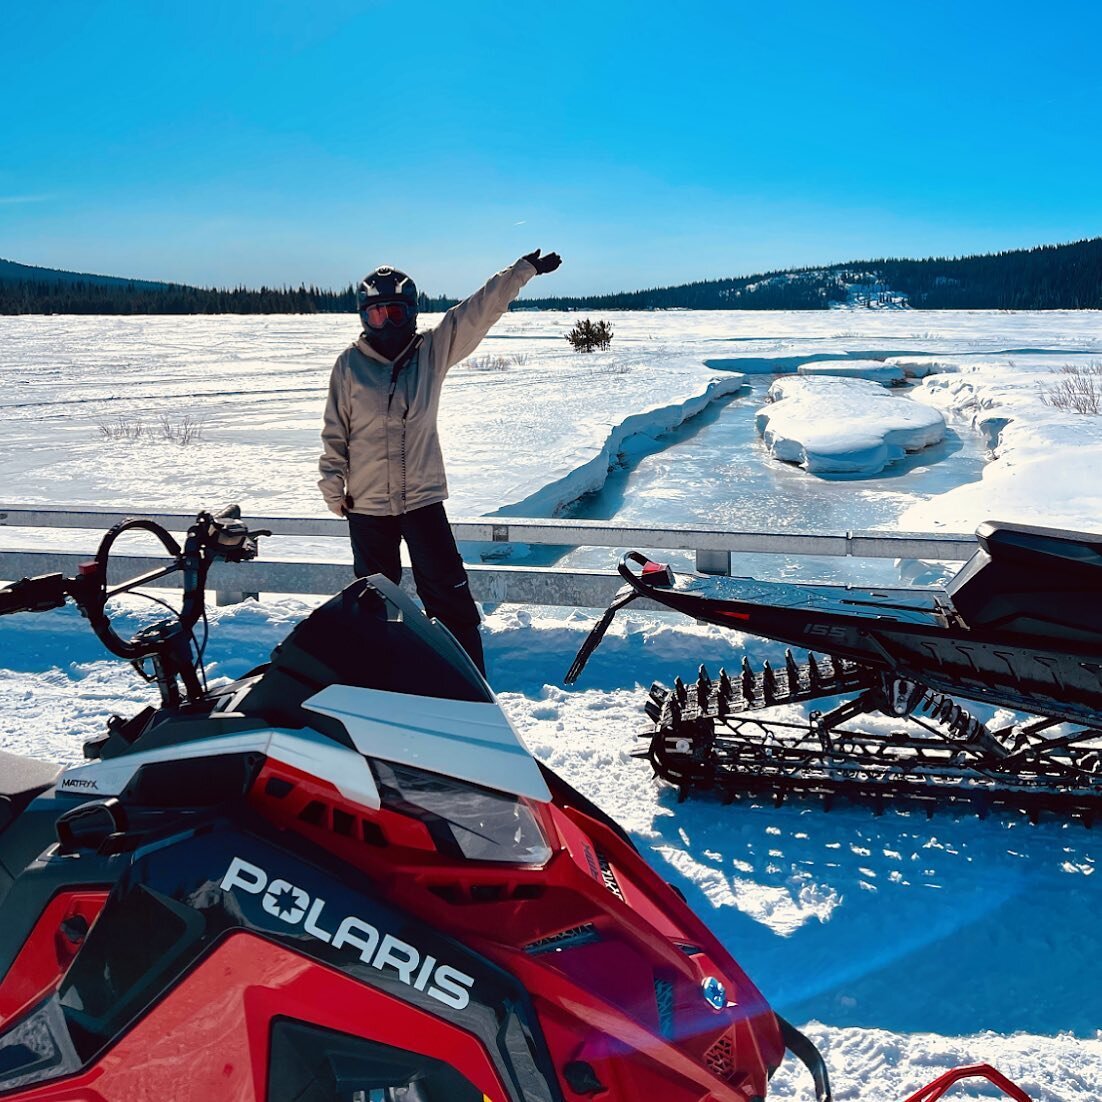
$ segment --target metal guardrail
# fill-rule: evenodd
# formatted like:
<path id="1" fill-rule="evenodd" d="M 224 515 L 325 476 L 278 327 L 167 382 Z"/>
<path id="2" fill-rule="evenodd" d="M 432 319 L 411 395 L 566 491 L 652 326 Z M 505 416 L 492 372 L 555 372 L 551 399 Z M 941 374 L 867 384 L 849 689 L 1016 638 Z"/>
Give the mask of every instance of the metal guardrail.
<path id="1" fill-rule="evenodd" d="M 740 532 L 709 529 L 627 527 L 595 521 L 495 517 L 453 520 L 453 531 L 459 542 L 524 544 L 569 547 L 602 547 L 694 551 L 697 569 L 703 573 L 730 574 L 732 553 L 754 553 L 833 557 L 908 558 L 959 561 L 970 557 L 977 545 L 974 536 L 853 531 L 840 534 L 781 532 Z M 473 597 L 479 602 L 592 607 L 606 606 L 622 582 L 617 574 L 552 568 L 473 565 L 468 567 Z M 327 594 L 341 589 L 351 576 L 349 563 L 263 559 L 248 563 L 213 566 L 209 580 L 222 603 L 260 592 Z M 39 506 L 0 506 L 0 527 L 85 529 L 100 532 L 131 516 L 146 516 L 173 532 L 182 532 L 194 521 L 194 515 Z M 72 575 L 88 554 L 0 550 L 0 577 L 10 580 L 54 571 Z M 247 516 L 250 528 L 266 528 L 279 536 L 347 538 L 344 522 L 335 518 L 259 517 Z M 163 559 L 121 555 L 137 574 L 163 565 Z"/>

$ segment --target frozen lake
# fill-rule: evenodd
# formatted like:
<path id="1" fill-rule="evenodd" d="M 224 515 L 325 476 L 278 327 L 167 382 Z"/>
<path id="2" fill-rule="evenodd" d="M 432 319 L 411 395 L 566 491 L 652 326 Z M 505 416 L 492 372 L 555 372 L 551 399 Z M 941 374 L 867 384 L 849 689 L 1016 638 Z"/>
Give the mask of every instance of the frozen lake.
<path id="1" fill-rule="evenodd" d="M 964 426 L 948 429 L 945 440 L 887 468 L 881 475 L 863 478 L 841 476 L 813 477 L 794 465 L 767 457 L 754 424 L 754 412 L 763 402 L 773 376 L 748 376 L 749 393 L 717 403 L 679 429 L 639 445 L 611 475 L 602 491 L 583 497 L 565 510 L 567 516 L 632 525 L 676 525 L 767 532 L 789 529 L 811 532 L 843 532 L 856 529 L 895 528 L 902 511 L 919 501 L 980 478 L 987 450 L 981 435 Z M 777 556 L 738 555 L 732 564 L 735 574 L 782 576 L 786 578 L 890 585 L 899 583 L 899 572 L 890 560 L 807 558 L 800 560 Z M 611 567 L 615 552 L 590 548 L 566 556 L 568 564 L 593 569 Z"/>

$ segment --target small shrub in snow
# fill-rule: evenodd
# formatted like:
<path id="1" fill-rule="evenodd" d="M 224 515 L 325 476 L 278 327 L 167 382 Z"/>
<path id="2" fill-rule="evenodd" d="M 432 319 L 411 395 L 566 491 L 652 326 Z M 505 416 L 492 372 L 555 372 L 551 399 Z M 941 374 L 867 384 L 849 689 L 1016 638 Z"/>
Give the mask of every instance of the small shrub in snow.
<path id="1" fill-rule="evenodd" d="M 186 413 L 177 421 L 173 422 L 169 415 L 162 414 L 159 421 L 158 430 L 161 439 L 184 447 L 196 441 L 201 437 L 203 427 L 201 422 Z"/>
<path id="2" fill-rule="evenodd" d="M 523 366 L 527 363 L 528 357 L 526 353 L 515 353 L 508 356 L 500 355 L 493 356 L 471 357 L 466 361 L 466 365 L 472 370 L 479 371 L 506 371 L 513 367 Z"/>
<path id="3" fill-rule="evenodd" d="M 1052 372 L 1060 377 L 1057 382 L 1041 387 L 1041 400 L 1047 405 L 1060 410 L 1070 410 L 1080 414 L 1099 415 L 1102 411 L 1102 362 L 1095 361 L 1085 366 L 1069 364 Z"/>
<path id="4" fill-rule="evenodd" d="M 121 417 L 112 422 L 104 422 L 97 425 L 103 440 L 136 442 L 143 441 L 163 441 L 185 446 L 193 443 L 201 438 L 203 427 L 202 422 L 187 413 L 175 421 L 167 414 L 162 414 L 154 426 L 139 420 L 127 420 Z"/>
<path id="5" fill-rule="evenodd" d="M 121 417 L 112 422 L 101 422 L 98 427 L 103 439 L 113 441 L 133 441 L 141 439 L 146 435 L 147 427 L 140 421 L 126 421 Z"/>
<path id="6" fill-rule="evenodd" d="M 565 337 L 577 352 L 591 352 L 595 350 L 609 348 L 614 332 L 608 322 L 600 321 L 595 323 L 587 319 L 578 323 Z"/>

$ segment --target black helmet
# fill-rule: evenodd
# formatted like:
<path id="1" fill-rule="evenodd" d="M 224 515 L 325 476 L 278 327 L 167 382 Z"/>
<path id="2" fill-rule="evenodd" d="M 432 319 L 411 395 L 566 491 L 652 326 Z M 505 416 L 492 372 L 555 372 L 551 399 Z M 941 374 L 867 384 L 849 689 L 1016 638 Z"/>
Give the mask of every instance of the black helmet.
<path id="1" fill-rule="evenodd" d="M 363 328 L 363 339 L 386 360 L 393 360 L 408 346 L 415 334 L 418 309 L 416 285 L 407 274 L 388 266 L 378 268 L 362 280 L 357 292 L 357 305 Z"/>
<path id="2" fill-rule="evenodd" d="M 407 304 L 415 314 L 417 310 L 417 289 L 412 279 L 405 273 L 389 266 L 381 266 L 367 276 L 361 281 L 357 294 L 357 307 L 360 313 L 364 313 L 371 306 L 397 302 Z"/>

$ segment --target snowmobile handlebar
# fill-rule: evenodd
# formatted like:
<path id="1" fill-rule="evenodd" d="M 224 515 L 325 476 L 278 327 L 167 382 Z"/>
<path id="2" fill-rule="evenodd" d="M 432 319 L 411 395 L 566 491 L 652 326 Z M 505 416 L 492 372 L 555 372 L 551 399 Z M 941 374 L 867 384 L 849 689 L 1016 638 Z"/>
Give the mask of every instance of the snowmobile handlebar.
<path id="1" fill-rule="evenodd" d="M 23 611 L 43 611 L 63 606 L 68 592 L 66 585 L 67 579 L 60 573 L 29 578 L 25 578 L 5 588 L 0 591 L 0 616 Z"/>
<path id="2" fill-rule="evenodd" d="M 166 635 L 162 625 L 144 629 L 126 640 L 113 629 L 106 607 L 108 600 L 178 572 L 184 573 L 183 602 L 172 632 L 189 634 L 204 612 L 206 577 L 214 561 L 243 562 L 256 557 L 258 537 L 272 534 L 268 530 L 248 531 L 237 505 L 230 505 L 215 514 L 202 510 L 186 533 L 183 548 L 161 524 L 146 518 L 130 518 L 114 526 L 103 536 L 94 559 L 81 565 L 75 577 L 53 574 L 23 579 L 0 590 L 0 614 L 43 611 L 60 607 L 71 597 L 105 646 L 117 656 L 133 661 L 155 654 L 162 646 Z M 135 577 L 112 587 L 107 586 L 108 568 L 115 541 L 129 531 L 146 531 L 160 543 L 171 561 L 166 566 Z"/>

